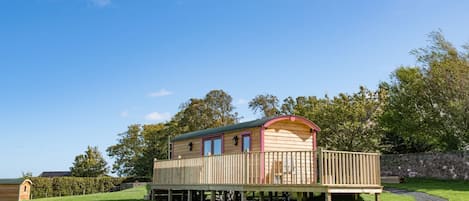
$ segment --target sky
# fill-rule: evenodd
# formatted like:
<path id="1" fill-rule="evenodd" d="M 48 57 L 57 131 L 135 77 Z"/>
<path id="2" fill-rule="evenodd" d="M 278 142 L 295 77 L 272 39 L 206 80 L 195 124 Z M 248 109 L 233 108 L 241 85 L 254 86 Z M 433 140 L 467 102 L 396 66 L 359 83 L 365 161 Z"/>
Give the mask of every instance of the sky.
<path id="1" fill-rule="evenodd" d="M 244 122 L 260 117 L 248 109 L 247 102 L 258 94 L 273 94 L 282 99 L 288 96 L 321 96 L 356 92 L 360 84 L 375 90 L 379 82 L 389 80 L 391 72 L 401 65 L 416 65 L 415 58 L 408 53 L 413 49 L 428 46 L 427 34 L 440 28 L 448 40 L 459 47 L 469 41 L 469 1 L 398 0 L 384 1 L 241 0 L 231 1 L 209 0 L 3 0 L 0 4 L 0 178 L 20 177 L 23 171 L 37 175 L 44 171 L 68 170 L 76 155 L 83 153 L 88 145 L 97 146 L 104 155 L 107 147 L 116 143 L 118 133 L 125 132 L 128 125 L 164 122 L 177 112 L 180 104 L 192 98 L 201 98 L 212 89 L 222 89 L 232 96 L 234 106 Z M 106 156 L 109 163 L 113 160 Z"/>

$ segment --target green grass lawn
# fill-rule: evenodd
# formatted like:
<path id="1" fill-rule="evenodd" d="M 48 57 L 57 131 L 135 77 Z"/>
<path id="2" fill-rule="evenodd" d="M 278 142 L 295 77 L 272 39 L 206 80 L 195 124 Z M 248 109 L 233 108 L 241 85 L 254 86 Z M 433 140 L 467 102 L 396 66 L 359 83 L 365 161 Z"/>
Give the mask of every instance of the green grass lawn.
<path id="1" fill-rule="evenodd" d="M 415 200 L 412 196 L 398 195 L 393 194 L 385 192 L 384 191 L 381 195 L 381 201 L 415 201 Z M 374 195 L 362 194 L 361 195 L 361 199 L 362 197 L 363 201 L 374 201 L 375 199 Z"/>
<path id="2" fill-rule="evenodd" d="M 406 182 L 401 184 L 384 184 L 385 186 L 397 188 L 406 189 L 411 191 L 415 191 L 424 192 L 429 194 L 434 195 L 448 199 L 451 201 L 465 201 L 469 200 L 469 181 L 453 180 L 446 180 L 424 179 L 414 179 L 408 178 L 410 179 L 406 179 Z"/>
<path id="3" fill-rule="evenodd" d="M 36 201 L 142 201 L 144 196 L 147 192 L 146 187 L 139 187 L 130 189 L 118 192 L 93 194 L 80 196 L 75 196 L 59 197 L 51 198 L 33 199 Z M 412 197 L 407 196 L 395 195 L 388 193 L 382 193 L 382 201 L 397 201 L 395 200 L 404 201 L 415 201 Z M 362 194 L 361 196 L 364 201 L 374 201 L 374 196 L 370 195 Z"/>
<path id="4" fill-rule="evenodd" d="M 423 192 L 445 198 L 451 201 L 465 201 L 469 200 L 469 181 L 456 181 L 425 179 L 407 179 L 405 183 L 399 184 L 384 184 L 384 186 L 405 189 L 412 191 L 416 191 Z M 80 196 L 74 196 L 50 198 L 34 199 L 38 201 L 141 201 L 148 190 L 144 187 L 137 187 L 139 188 L 129 189 L 124 191 L 109 193 L 102 193 Z M 384 192 L 381 197 L 381 201 L 414 201 L 414 198 L 410 196 L 397 195 Z M 362 201 L 374 201 L 374 195 L 361 194 Z"/>
<path id="5" fill-rule="evenodd" d="M 75 196 L 57 197 L 51 198 L 33 199 L 36 201 L 141 201 L 143 200 L 143 196 L 147 193 L 147 189 L 144 186 L 122 191 L 109 193 L 101 193 L 86 195 L 79 196 Z"/>

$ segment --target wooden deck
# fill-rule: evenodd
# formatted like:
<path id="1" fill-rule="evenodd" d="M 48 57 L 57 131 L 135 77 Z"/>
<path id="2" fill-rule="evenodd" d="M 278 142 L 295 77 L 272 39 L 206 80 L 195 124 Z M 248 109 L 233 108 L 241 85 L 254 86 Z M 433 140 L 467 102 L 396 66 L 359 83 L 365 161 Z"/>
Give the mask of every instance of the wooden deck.
<path id="1" fill-rule="evenodd" d="M 259 152 L 230 154 L 215 156 L 186 159 L 155 161 L 154 166 L 152 189 L 161 190 L 227 191 L 252 192 L 319 192 L 326 193 L 326 200 L 330 200 L 331 193 L 369 193 L 376 194 L 377 201 L 382 190 L 380 178 L 379 154 L 374 153 L 349 152 L 321 150 L 319 151 Z"/>

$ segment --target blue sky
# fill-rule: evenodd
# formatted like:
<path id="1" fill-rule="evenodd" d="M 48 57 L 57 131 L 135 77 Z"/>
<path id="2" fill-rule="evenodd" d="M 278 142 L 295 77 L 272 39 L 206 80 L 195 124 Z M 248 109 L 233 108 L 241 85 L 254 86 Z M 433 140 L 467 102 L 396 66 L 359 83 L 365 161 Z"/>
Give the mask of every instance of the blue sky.
<path id="1" fill-rule="evenodd" d="M 446 37 L 457 46 L 469 42 L 468 11 L 469 1 L 310 1 L 250 0 L 228 1 L 212 0 L 188 1 L 184 0 L 138 1 L 112 0 L 8 0 L 0 2 L 0 162 L 0 177 L 19 177 L 23 171 L 30 171 L 35 175 L 47 170 L 68 170 L 75 156 L 84 152 L 87 145 L 97 146 L 104 153 L 106 147 L 115 143 L 118 133 L 125 131 L 127 126 L 134 123 L 151 123 L 165 121 L 178 110 L 179 105 L 192 97 L 201 97 L 213 89 L 222 89 L 232 95 L 237 111 L 247 120 L 258 118 L 247 107 L 247 101 L 259 94 L 271 93 L 283 99 L 288 96 L 334 94 L 357 91 L 359 84 L 375 89 L 379 82 L 388 80 L 391 72 L 400 65 L 414 65 L 415 61 L 408 51 L 427 45 L 427 33 L 441 28 Z"/>

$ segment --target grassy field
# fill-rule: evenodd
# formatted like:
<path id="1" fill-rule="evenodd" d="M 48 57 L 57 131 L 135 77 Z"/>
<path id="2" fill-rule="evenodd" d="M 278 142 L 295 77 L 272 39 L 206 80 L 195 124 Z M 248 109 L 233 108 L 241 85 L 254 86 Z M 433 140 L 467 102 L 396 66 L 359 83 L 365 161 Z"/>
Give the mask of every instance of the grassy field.
<path id="1" fill-rule="evenodd" d="M 146 194 L 147 190 L 145 187 L 136 187 L 138 188 L 128 189 L 123 191 L 108 193 L 101 193 L 86 195 L 79 196 L 75 196 L 59 197 L 51 198 L 33 199 L 36 201 L 143 201 L 143 196 Z"/>
<path id="2" fill-rule="evenodd" d="M 385 184 L 385 186 L 397 188 L 406 189 L 411 191 L 415 191 L 424 192 L 433 195 L 448 199 L 451 201 L 465 201 L 469 200 L 469 181 L 462 181 L 458 180 L 450 181 L 446 180 L 424 179 L 407 179 L 405 183 L 399 184 Z"/>
<path id="3" fill-rule="evenodd" d="M 416 200 L 412 197 L 411 196 L 397 195 L 385 192 L 381 194 L 381 201 L 414 201 Z M 363 200 L 364 201 L 374 201 L 375 199 L 374 195 L 362 194 L 361 197 Z"/>
<path id="4" fill-rule="evenodd" d="M 130 189 L 118 192 L 108 193 L 102 193 L 87 195 L 79 196 L 57 197 L 53 198 L 33 199 L 36 201 L 142 201 L 144 196 L 147 191 L 145 187 L 137 187 L 139 188 Z M 404 201 L 414 201 L 414 199 L 410 197 L 406 196 L 395 195 L 387 193 L 382 193 L 382 201 L 397 201 L 395 200 Z M 374 201 L 374 195 L 361 195 L 363 201 Z"/>

